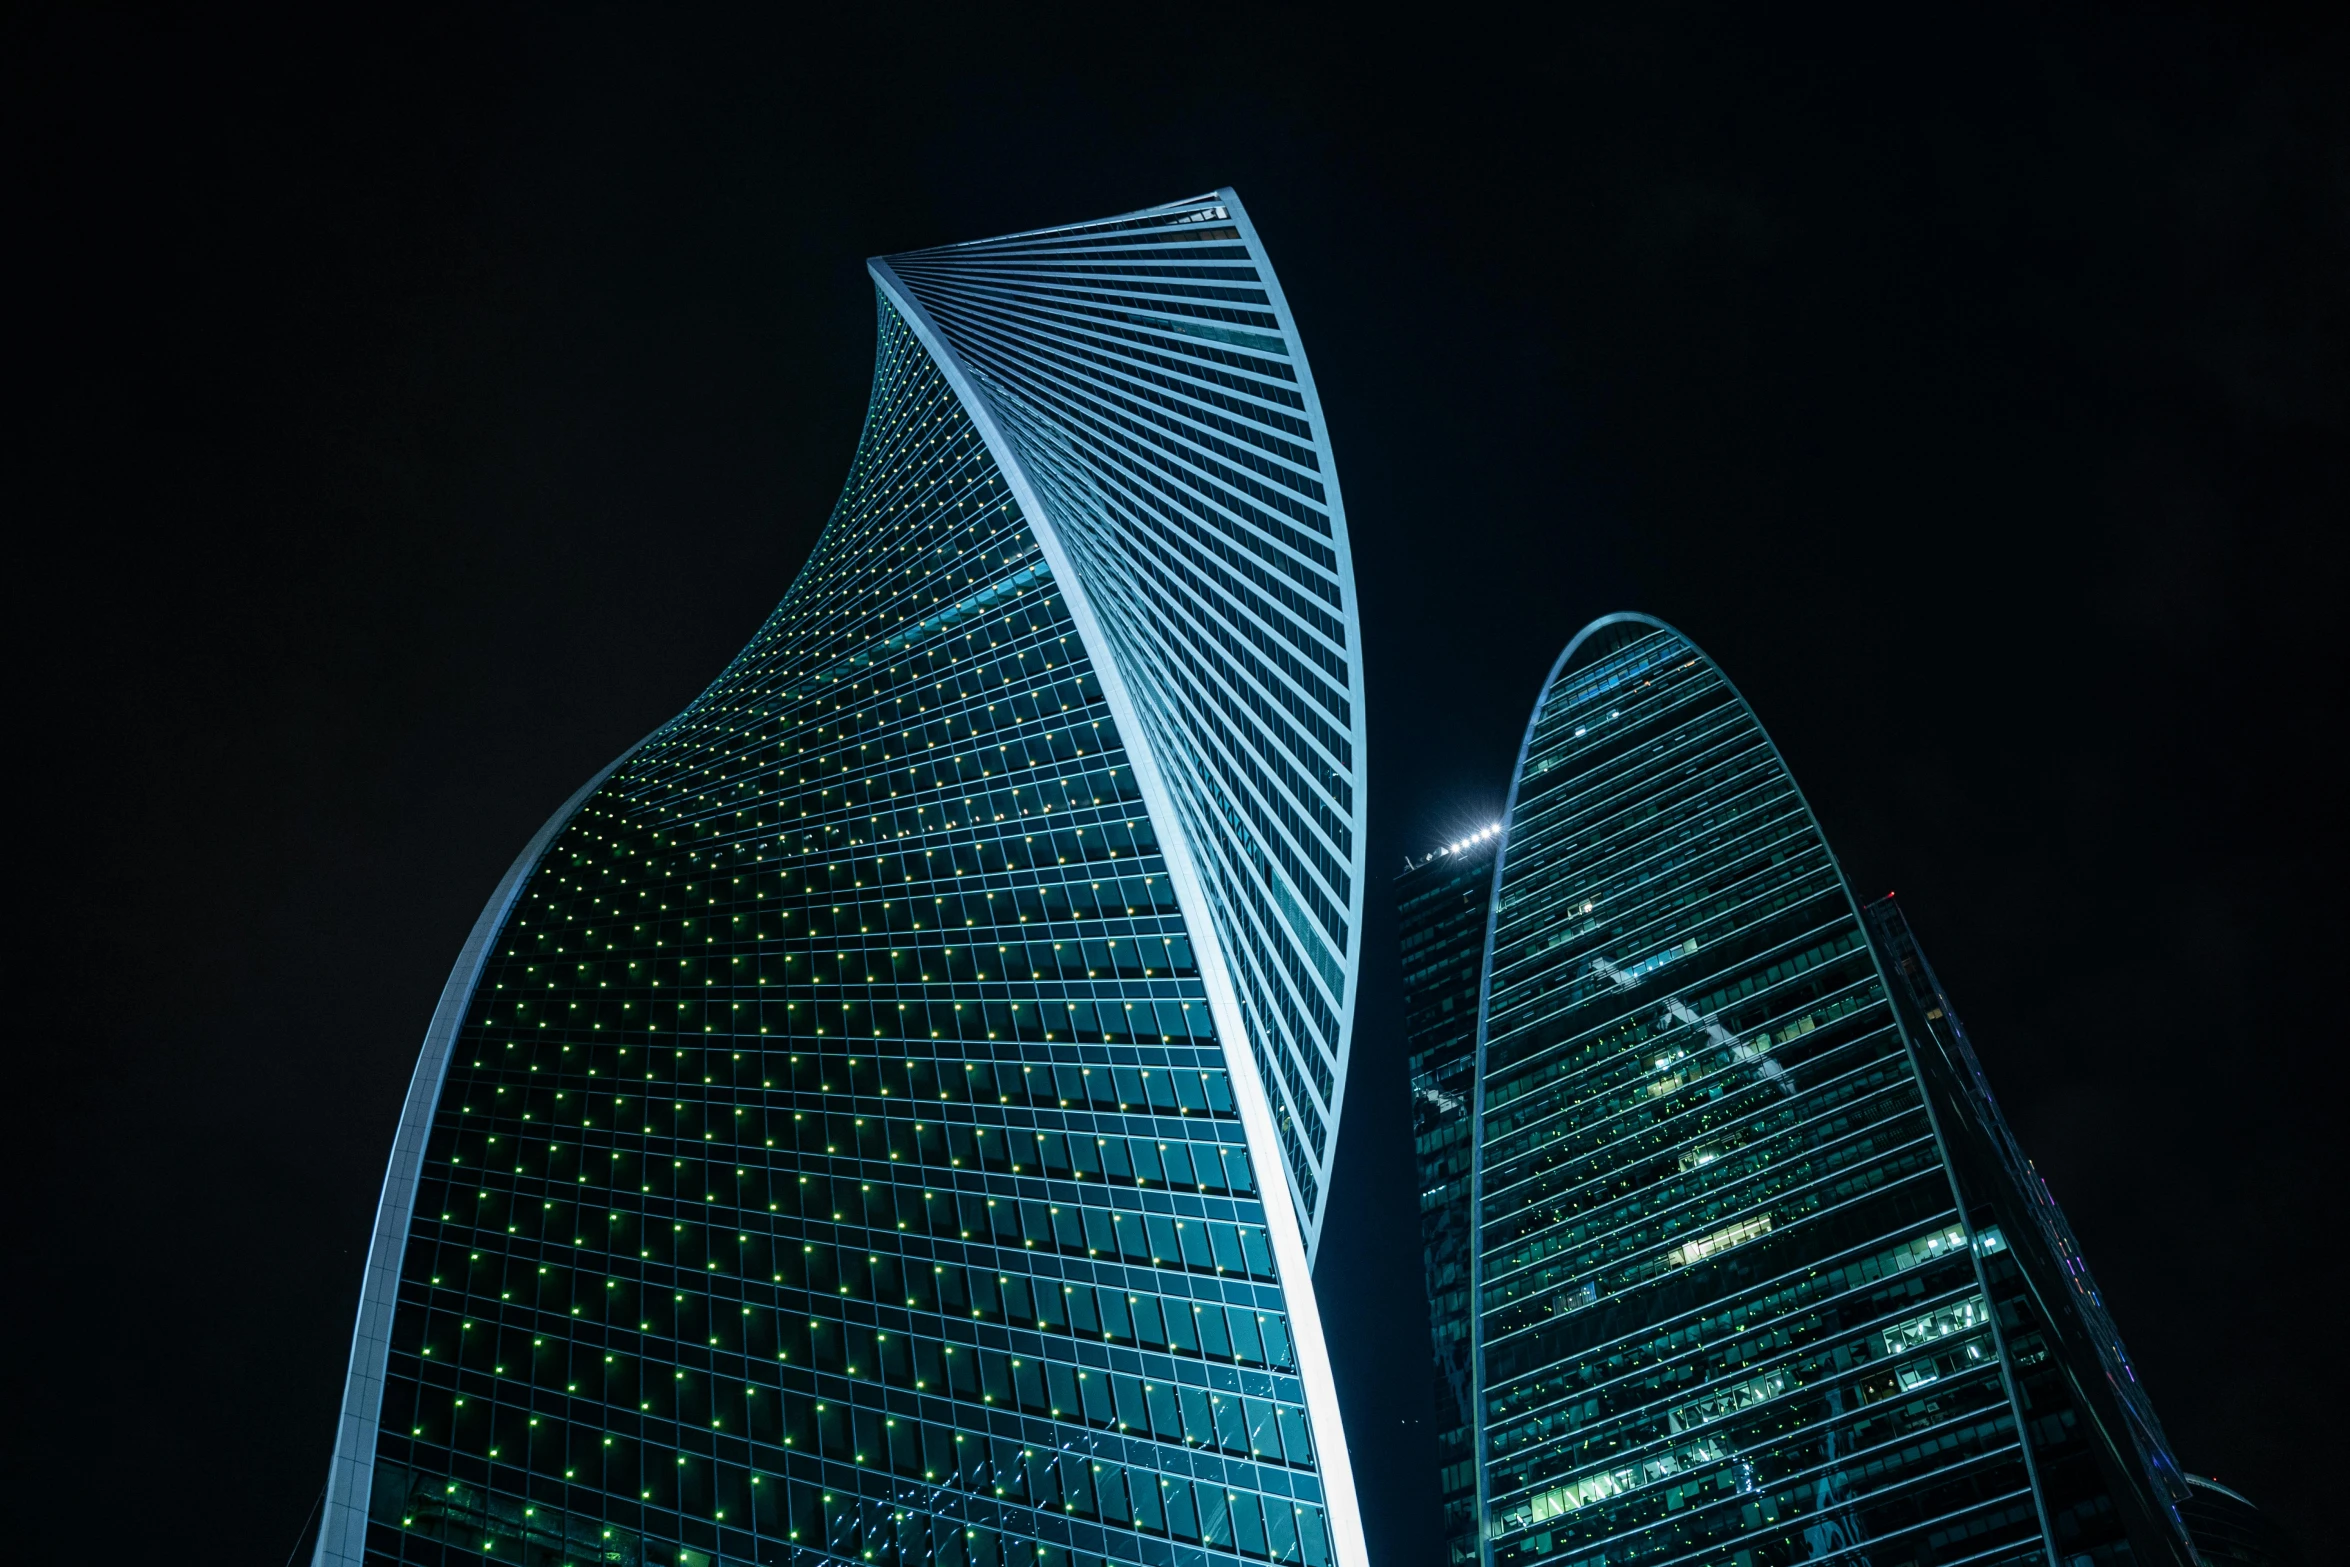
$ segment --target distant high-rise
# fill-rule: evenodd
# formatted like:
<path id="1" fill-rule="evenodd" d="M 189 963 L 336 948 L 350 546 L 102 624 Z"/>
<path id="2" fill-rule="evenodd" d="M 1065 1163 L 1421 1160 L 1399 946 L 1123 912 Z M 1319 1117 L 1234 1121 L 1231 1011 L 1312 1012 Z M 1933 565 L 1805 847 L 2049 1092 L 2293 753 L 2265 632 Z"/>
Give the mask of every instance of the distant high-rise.
<path id="1" fill-rule="evenodd" d="M 431 1026 L 399 1129 L 368 1263 L 317 1563 L 937 1564 L 941 1567 L 1206 1567 L 1229 1559 L 1362 1567 L 1365 1551 L 1309 1275 L 1339 1125 L 1360 919 L 1361 674 L 1346 526 L 1316 393 L 1292 319 L 1248 217 L 1228 190 L 1118 218 L 874 261 L 879 349 L 864 433 L 833 518 L 773 616 L 705 693 L 580 791 L 523 851 L 472 931 Z"/>
<path id="2" fill-rule="evenodd" d="M 1551 671 L 1529 725 L 1500 831 L 1407 870 L 1400 886 L 1438 1378 L 1467 1429 L 1443 1451 L 1454 1560 L 1507 1567 L 1692 1562 L 1736 1564 L 2193 1563 L 2180 1509 L 2191 1497 L 2061 1212 L 2010 1136 L 1957 1019 L 1890 898 L 1861 907 L 1770 739 L 1729 681 L 1687 639 L 1651 618 L 1619 614 L 1585 628 Z M 1461 912 L 1484 890 L 1474 1035 L 1462 1030 Z"/>
<path id="3" fill-rule="evenodd" d="M 1422 1172 L 1420 1203 L 1424 1279 L 1428 1295 L 1435 1373 L 1432 1391 L 1447 1560 L 1455 1564 L 1476 1562 L 1478 1537 L 1473 1448 L 1470 1286 L 1474 1237 L 1469 1194 L 1477 1016 L 1498 827 L 1471 833 L 1408 865 L 1396 883 L 1415 1152 Z"/>

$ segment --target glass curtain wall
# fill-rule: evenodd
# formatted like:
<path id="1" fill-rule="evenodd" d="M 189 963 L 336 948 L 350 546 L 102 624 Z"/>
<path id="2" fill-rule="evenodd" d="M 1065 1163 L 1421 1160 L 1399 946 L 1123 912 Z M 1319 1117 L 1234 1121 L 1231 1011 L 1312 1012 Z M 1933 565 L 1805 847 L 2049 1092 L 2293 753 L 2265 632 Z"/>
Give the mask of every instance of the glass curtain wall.
<path id="1" fill-rule="evenodd" d="M 556 817 L 485 914 L 420 1067 L 378 1224 L 318 1562 L 855 1563 L 992 1566 L 1360 1562 L 1362 1552 L 1282 1154 L 1218 978 L 1231 964 L 1177 885 L 1185 852 L 1150 799 L 1152 773 L 1038 515 L 940 351 L 885 284 L 867 425 L 834 517 L 779 609 L 709 689 Z"/>
<path id="2" fill-rule="evenodd" d="M 1476 1406 L 1484 1551 L 1494 1563 L 1874 1563 L 2191 1561 L 2146 1453 L 2117 1437 L 2059 1497 L 2024 1430 L 2088 1414 L 2072 1388 L 2104 1377 L 2094 1346 L 2036 1338 L 2009 1282 L 2019 1248 L 1986 1196 L 1968 1201 L 1942 1125 L 1955 1101 L 1910 1039 L 1870 931 L 1794 781 L 1737 691 L 1687 639 L 1646 617 L 1615 616 L 1579 635 L 1545 685 L 1515 775 L 1491 914 L 1476 1078 Z M 2035 1358 L 2063 1362 L 2062 1376 L 2032 1381 Z"/>
<path id="3" fill-rule="evenodd" d="M 880 274 L 944 341 L 1012 450 L 1100 619 L 1101 641 L 1150 736 L 1231 981 L 1245 1039 L 1263 1081 L 1309 1260 L 1317 1247 L 1340 1115 L 1351 1025 L 1353 940 L 1361 919 L 1362 705 L 1353 587 L 1344 512 L 1315 386 L 1280 287 L 1238 197 L 1228 192 L 1112 220 L 891 257 Z"/>

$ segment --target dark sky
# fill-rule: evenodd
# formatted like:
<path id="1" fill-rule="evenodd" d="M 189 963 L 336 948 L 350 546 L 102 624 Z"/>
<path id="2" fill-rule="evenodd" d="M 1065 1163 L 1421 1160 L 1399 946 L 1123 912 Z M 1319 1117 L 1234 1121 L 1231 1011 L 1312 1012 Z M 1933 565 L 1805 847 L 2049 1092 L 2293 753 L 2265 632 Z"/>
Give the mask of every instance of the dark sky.
<path id="1" fill-rule="evenodd" d="M 587 10 L 219 27 L 77 8 L 17 10 L 3 28 L 14 402 L 7 478 L 20 937 L 9 1021 L 10 1536 L 28 1559 L 86 1560 L 94 1536 L 159 1561 L 275 1564 L 324 1478 L 370 1215 L 415 1048 L 459 942 L 511 855 L 575 785 L 690 698 L 759 624 L 808 550 L 847 468 L 871 368 L 867 255 L 1099 215 L 1231 183 L 1251 205 L 1311 350 L 1346 490 L 1367 636 L 1373 880 L 1364 987 L 1321 1286 L 1376 1561 L 1410 1567 L 1434 1557 L 1425 1365 L 1387 871 L 1490 814 L 1547 663 L 1592 615 L 1634 606 L 1673 620 L 1732 672 L 1777 735 L 1860 889 L 1898 888 L 2019 1129 L 2077 1228 L 2185 1464 L 2237 1484 L 2318 1547 L 2342 1515 L 2343 880 L 2344 530 L 2350 503 L 2350 53 L 2344 32 L 2243 12 L 1971 6 L 1911 19 L 1663 5 L 1562 26 L 1423 7 L 1415 17 L 1048 13 L 742 27 Z"/>

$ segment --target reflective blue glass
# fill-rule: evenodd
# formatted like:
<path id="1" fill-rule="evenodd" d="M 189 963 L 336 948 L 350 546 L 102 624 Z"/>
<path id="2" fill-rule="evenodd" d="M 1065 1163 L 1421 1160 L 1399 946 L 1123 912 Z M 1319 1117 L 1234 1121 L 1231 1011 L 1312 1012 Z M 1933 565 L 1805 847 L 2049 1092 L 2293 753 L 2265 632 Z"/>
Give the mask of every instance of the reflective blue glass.
<path id="1" fill-rule="evenodd" d="M 366 1282 L 318 1562 L 1093 1564 L 1360 1563 L 1363 1549 L 1307 1269 L 1304 1194 L 1243 1025 L 1230 911 L 1174 798 L 1242 748 L 1221 709 L 1147 705 L 1104 626 L 1173 610 L 1112 602 L 1121 578 L 1087 579 L 1066 518 L 921 308 L 878 261 L 878 356 L 865 430 L 840 502 L 809 561 L 760 633 L 696 701 L 581 792 L 526 850 L 476 927 L 429 1035 L 396 1145 Z M 1129 231 L 1232 232 L 1238 203 L 1228 193 L 1116 221 Z M 1326 936 L 1331 1009 L 1352 1000 L 1345 923 Z M 1325 901 L 1360 877 L 1351 859 L 1305 869 Z"/>

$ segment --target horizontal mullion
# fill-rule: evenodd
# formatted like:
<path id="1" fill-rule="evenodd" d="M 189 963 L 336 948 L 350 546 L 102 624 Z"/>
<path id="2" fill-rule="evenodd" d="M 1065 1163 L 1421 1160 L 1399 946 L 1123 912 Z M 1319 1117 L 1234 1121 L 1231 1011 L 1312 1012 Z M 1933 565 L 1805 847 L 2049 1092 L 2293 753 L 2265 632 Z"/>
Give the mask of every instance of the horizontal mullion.
<path id="1" fill-rule="evenodd" d="M 1529 1201 L 1537 1205 L 1563 1202 L 1642 1163 L 1665 1161 L 1702 1144 L 1719 1141 L 1749 1127 L 1775 1104 L 1766 1097 L 1731 1121 L 1680 1136 L 1675 1141 L 1615 1161 L 1565 1187 L 1520 1200 L 1520 1212 Z M 1694 1105 L 1645 1126 L 1624 1128 L 1600 1143 L 1581 1145 L 1565 1162 L 1579 1166 L 1604 1159 L 1642 1131 L 1671 1129 L 1674 1121 L 1705 1107 Z M 1878 1052 L 1840 1066 L 1836 1075 L 1810 1083 L 1797 1092 L 1796 1102 L 1828 1096 L 1850 1084 L 1889 1057 L 1890 1052 Z M 1772 1142 L 1816 1123 L 1855 1101 L 1844 1097 L 1752 1142 L 1739 1144 L 1736 1153 Z M 1482 1201 L 1513 1200 L 1518 1192 L 1541 1181 L 1551 1171 L 1536 1170 L 1483 1190 Z M 1887 1031 L 1881 1026 L 1859 1031 L 1807 1065 L 1850 1052 L 1862 1052 Z M 1510 1165 L 1549 1150 L 1533 1148 L 1491 1168 L 1506 1174 Z M 1737 1070 L 1733 1065 L 1695 1079 L 1685 1086 L 1693 1088 Z M 1629 1108 L 1597 1123 L 1621 1120 L 1632 1112 Z M 1883 1092 L 1895 1092 L 1899 1081 L 1886 1083 Z M 1577 1212 L 1600 1212 L 1598 1205 Z"/>
<path id="2" fill-rule="evenodd" d="M 1830 1219 L 1862 1203 L 1880 1199 L 1888 1193 L 1947 1174 L 1938 1160 L 1934 1165 L 1905 1174 L 1834 1205 L 1805 1214 L 1783 1231 L 1773 1229 L 1772 1235 L 1790 1234 Z M 1548 1323 L 1536 1321 L 1497 1335 L 1481 1334 L 1478 1341 L 1489 1355 L 1494 1347 L 1542 1330 Z M 1621 1300 L 1659 1283 L 1664 1274 L 1654 1272 L 1611 1295 Z M 1508 1309 L 1507 1305 L 1491 1308 L 1478 1303 L 1470 1308 L 1477 1312 L 1481 1327 L 1483 1319 Z M 1641 1261 L 1637 1255 L 1610 1266 L 1625 1267 Z M 1670 1248 L 1651 1248 L 1650 1259 Z M 1597 1278 L 1597 1274 L 1582 1276 L 1585 1281 Z M 1930 1136 L 1920 1141 L 1929 1144 L 1934 1140 Z"/>
<path id="3" fill-rule="evenodd" d="M 1596 1231 L 1583 1242 L 1510 1267 L 1488 1277 L 1481 1272 L 1481 1289 L 1499 1288 L 1541 1269 L 1551 1260 L 1570 1250 L 1601 1247 L 1714 1200 L 1737 1201 L 1739 1184 L 1725 1189 L 1691 1195 L 1668 1207 Z M 1915 1119 L 1928 1122 L 1922 1133 L 1882 1150 L 1884 1158 L 1929 1145 L 1937 1147 L 1922 1099 L 1891 1116 L 1856 1127 L 1832 1141 L 1804 1150 L 1805 1154 L 1830 1153 L 1847 1149 L 1902 1120 Z M 1750 1200 L 1734 1213 L 1767 1212 L 1771 1205 L 1797 1199 L 1851 1173 L 1857 1165 L 1841 1165 L 1826 1170 L 1799 1185 L 1787 1187 L 1764 1198 Z M 1511 1245 L 1515 1249 L 1546 1233 L 1548 1228 L 1512 1238 Z M 1507 1215 L 1480 1214 L 1480 1230 Z M 1770 1172 L 1758 1169 L 1740 1180 L 1760 1180 Z M 1737 1221 L 1725 1213 L 1725 1223 L 1714 1226 L 1717 1230 Z M 1635 1248 L 1628 1256 L 1635 1257 L 1654 1246 Z M 1606 1209 L 1594 1209 L 1592 1215 L 1605 1215 Z"/>
<path id="4" fill-rule="evenodd" d="M 1508 932 L 1496 930 L 1496 950 L 1531 939 L 1544 925 L 1560 923 L 1559 904 L 1589 904 L 1595 920 L 1604 909 L 1609 918 L 1627 926 L 1643 920 L 1644 912 L 1677 893 L 1667 885 L 1649 889 L 1661 876 L 1638 879 L 1633 873 L 1662 862 L 1669 871 L 1691 877 L 1708 875 L 1784 843 L 1797 842 L 1824 854 L 1807 822 L 1792 806 L 1773 815 L 1755 807 L 1715 829 L 1730 831 L 1726 838 L 1705 844 L 1685 858 L 1675 859 L 1671 851 L 1688 848 L 1689 838 L 1669 844 L 1664 851 L 1613 868 L 1595 884 L 1586 881 L 1572 891 L 1546 896 L 1539 905 L 1519 904 L 1520 912 L 1513 911 Z M 1583 934 L 1512 960 L 1511 965 L 1539 960 Z M 1554 872 L 1553 885 L 1566 878 Z"/>

